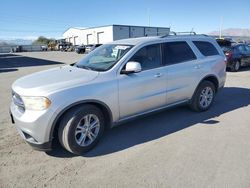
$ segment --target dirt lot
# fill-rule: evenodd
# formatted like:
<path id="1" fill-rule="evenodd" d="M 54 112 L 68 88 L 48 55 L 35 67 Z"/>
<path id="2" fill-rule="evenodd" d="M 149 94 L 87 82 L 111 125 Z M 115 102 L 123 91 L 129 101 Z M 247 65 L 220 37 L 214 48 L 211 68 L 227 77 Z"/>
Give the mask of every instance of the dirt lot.
<path id="1" fill-rule="evenodd" d="M 187 107 L 178 107 L 127 123 L 111 130 L 107 131 L 101 142 L 95 149 L 83 156 L 74 156 L 59 147 L 48 153 L 35 151 L 21 139 L 10 120 L 8 110 L 10 99 L 11 83 L 18 78 L 26 74 L 77 61 L 82 56 L 74 53 L 52 52 L 35 52 L 33 53 L 7 54 L 0 54 L 0 165 L 0 187 L 120 187 L 216 187 L 220 188 L 225 187 L 239 188 L 243 187 L 250 188 L 250 182 L 250 69 L 246 68 L 237 73 L 228 73 L 226 87 L 218 94 L 214 105 L 209 111 L 202 113 L 191 112 Z"/>

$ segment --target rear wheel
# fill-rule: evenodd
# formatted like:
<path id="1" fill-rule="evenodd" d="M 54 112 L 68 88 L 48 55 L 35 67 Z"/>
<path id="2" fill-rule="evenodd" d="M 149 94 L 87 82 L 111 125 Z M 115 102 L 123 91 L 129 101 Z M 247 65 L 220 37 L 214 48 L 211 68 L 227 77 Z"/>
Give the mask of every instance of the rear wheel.
<path id="1" fill-rule="evenodd" d="M 97 144 L 101 137 L 103 133 L 104 129 L 104 117 L 100 109 L 92 105 L 85 105 L 83 106 L 74 108 L 67 112 L 60 123 L 59 131 L 58 132 L 59 140 L 62 146 L 67 150 L 72 153 L 80 155 L 90 150 Z"/>
<path id="2" fill-rule="evenodd" d="M 199 111 L 204 111 L 208 110 L 211 106 L 214 100 L 215 94 L 215 87 L 213 83 L 209 81 L 203 81 L 198 87 L 192 98 L 191 102 L 190 103 L 190 108 L 196 111 L 201 112 Z"/>
<path id="3" fill-rule="evenodd" d="M 240 67 L 241 66 L 239 61 L 238 60 L 234 62 L 231 68 L 231 71 L 235 72 L 239 71 Z"/>

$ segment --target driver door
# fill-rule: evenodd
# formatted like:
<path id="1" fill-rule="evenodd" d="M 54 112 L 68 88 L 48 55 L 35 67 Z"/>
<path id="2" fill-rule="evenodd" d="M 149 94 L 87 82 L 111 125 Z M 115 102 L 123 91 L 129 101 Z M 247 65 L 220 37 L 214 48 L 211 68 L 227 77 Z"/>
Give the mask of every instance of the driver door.
<path id="1" fill-rule="evenodd" d="M 141 63 L 142 71 L 138 73 L 124 74 L 120 74 L 118 83 L 119 91 L 119 99 L 120 115 L 120 119 L 126 118 L 126 117 L 138 114 L 158 108 L 164 106 L 166 103 L 166 74 L 163 69 L 161 59 L 160 44 L 154 44 L 142 48 L 134 54 L 134 56 L 128 61 L 135 61 Z"/>

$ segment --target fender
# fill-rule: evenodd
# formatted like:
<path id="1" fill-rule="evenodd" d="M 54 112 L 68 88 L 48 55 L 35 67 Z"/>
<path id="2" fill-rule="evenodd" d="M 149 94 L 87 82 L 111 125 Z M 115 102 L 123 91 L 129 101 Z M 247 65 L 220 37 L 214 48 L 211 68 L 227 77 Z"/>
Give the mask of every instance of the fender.
<path id="1" fill-rule="evenodd" d="M 210 75 L 207 75 L 201 79 L 197 86 L 196 85 L 196 89 L 195 89 L 191 99 L 190 101 L 192 101 L 193 97 L 197 90 L 200 84 L 205 80 L 212 81 L 210 82 L 214 83 L 216 91 L 217 92 L 218 91 L 219 83 L 217 76 L 213 74 L 208 74 Z"/>
<path id="2" fill-rule="evenodd" d="M 75 107 L 75 106 L 89 103 L 96 104 L 100 106 L 104 107 L 108 114 L 108 127 L 111 128 L 113 123 L 113 118 L 112 113 L 109 107 L 104 103 L 100 101 L 96 100 L 83 100 L 81 101 L 80 101 L 73 103 L 70 105 L 66 107 L 62 110 L 59 113 L 53 121 L 50 132 L 50 133 L 49 139 L 51 142 L 54 136 L 54 132 L 57 125 L 57 123 L 60 118 L 65 112 L 73 107 Z"/>

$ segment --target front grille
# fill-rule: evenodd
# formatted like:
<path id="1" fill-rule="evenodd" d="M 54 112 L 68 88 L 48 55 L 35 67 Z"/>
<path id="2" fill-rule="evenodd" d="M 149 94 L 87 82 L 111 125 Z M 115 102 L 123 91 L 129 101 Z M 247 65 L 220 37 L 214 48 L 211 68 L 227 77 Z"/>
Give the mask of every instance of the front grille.
<path id="1" fill-rule="evenodd" d="M 14 104 L 18 107 L 19 111 L 24 112 L 25 111 L 25 107 L 23 101 L 20 96 L 21 95 L 19 95 L 13 91 L 12 92 L 12 99 Z"/>

